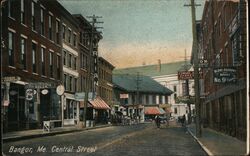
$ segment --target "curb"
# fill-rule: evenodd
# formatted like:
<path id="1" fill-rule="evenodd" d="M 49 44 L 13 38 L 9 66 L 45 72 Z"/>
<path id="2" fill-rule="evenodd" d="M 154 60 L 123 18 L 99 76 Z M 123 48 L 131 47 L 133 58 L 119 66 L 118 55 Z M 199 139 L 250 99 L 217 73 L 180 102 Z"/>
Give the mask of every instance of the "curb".
<path id="1" fill-rule="evenodd" d="M 89 127 L 81 129 L 66 130 L 62 131 L 50 132 L 42 133 L 30 135 L 21 136 L 7 137 L 2 139 L 4 143 L 17 141 L 22 140 L 30 139 L 35 138 L 41 137 L 52 136 L 62 134 L 71 133 L 84 131 L 96 129 L 108 127 L 110 127 L 113 125 L 103 125 L 105 126 Z"/>
<path id="2" fill-rule="evenodd" d="M 202 142 L 200 142 L 198 138 L 191 132 L 191 129 L 190 131 L 188 127 L 187 129 L 188 131 L 191 135 L 196 141 L 197 143 L 198 141 L 198 143 L 201 147 L 206 153 L 208 156 L 214 156 L 214 154 L 206 147 L 205 146 Z"/>

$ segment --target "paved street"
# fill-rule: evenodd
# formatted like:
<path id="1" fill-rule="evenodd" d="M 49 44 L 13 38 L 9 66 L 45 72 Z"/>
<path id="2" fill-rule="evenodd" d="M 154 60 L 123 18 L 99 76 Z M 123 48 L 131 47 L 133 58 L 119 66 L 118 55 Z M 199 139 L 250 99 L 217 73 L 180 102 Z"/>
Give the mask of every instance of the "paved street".
<path id="1" fill-rule="evenodd" d="M 139 124 L 141 125 L 123 126 L 118 126 L 103 128 L 92 130 L 79 132 L 46 137 L 27 140 L 22 141 L 12 142 L 4 144 L 4 152 L 8 155 L 30 155 L 31 152 L 34 155 L 90 155 L 88 156 L 97 155 L 121 155 L 169 155 L 206 155 L 195 140 L 194 140 L 190 134 L 186 133 L 184 129 L 180 127 L 173 127 L 158 129 L 156 129 L 154 125 L 150 124 Z"/>

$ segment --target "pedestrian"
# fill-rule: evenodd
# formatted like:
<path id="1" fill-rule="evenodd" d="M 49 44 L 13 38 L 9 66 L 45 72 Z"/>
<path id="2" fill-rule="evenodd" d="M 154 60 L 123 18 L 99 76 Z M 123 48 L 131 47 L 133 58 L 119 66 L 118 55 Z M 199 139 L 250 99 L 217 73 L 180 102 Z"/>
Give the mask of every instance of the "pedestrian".
<path id="1" fill-rule="evenodd" d="M 186 120 L 186 118 L 185 113 L 182 118 L 182 126 L 185 126 Z"/>
<path id="2" fill-rule="evenodd" d="M 160 117 L 157 115 L 156 114 L 155 121 L 157 128 L 160 128 Z"/>

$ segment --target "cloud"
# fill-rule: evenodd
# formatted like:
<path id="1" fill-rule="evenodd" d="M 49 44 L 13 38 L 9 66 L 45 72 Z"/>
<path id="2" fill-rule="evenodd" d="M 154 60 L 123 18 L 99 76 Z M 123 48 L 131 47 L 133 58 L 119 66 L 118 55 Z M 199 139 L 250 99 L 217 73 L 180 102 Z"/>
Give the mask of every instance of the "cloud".
<path id="1" fill-rule="evenodd" d="M 142 65 L 144 63 L 148 65 L 151 64 L 156 64 L 158 59 L 160 59 L 162 63 L 172 62 L 184 60 L 185 52 L 185 48 L 187 51 L 187 56 L 190 56 L 191 50 L 191 48 L 190 43 L 163 43 L 165 42 L 159 43 L 160 42 L 155 43 L 151 42 L 152 43 L 126 43 L 114 46 L 109 46 L 108 42 L 100 42 L 100 48 L 99 46 L 100 55 L 102 56 L 115 66 L 117 68 L 122 68 Z"/>

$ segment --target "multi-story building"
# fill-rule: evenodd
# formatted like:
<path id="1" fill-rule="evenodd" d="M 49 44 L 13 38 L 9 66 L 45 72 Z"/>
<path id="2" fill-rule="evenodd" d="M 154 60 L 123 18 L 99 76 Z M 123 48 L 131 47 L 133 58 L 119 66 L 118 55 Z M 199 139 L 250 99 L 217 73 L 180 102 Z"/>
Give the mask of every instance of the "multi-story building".
<path id="1" fill-rule="evenodd" d="M 5 126 L 4 131 L 28 129 L 31 128 L 41 128 L 43 125 L 43 121 L 50 121 L 55 123 L 54 126 L 73 125 L 78 124 L 83 111 L 83 98 L 77 98 L 76 93 L 84 94 L 88 83 L 90 95 L 93 95 L 91 99 L 95 98 L 98 79 L 98 41 L 103 38 L 90 23 L 80 15 L 72 15 L 57 1 L 26 0 L 12 1 L 5 1 L 3 7 L 2 32 L 3 42 L 5 46 L 1 51 L 2 65 L 2 78 L 5 80 L 1 88 L 1 101 L 5 110 L 4 121 Z M 93 119 L 95 113 L 90 109 L 95 109 L 95 103 L 93 99 L 90 103 L 91 107 L 88 112 L 87 119 Z M 60 91 L 56 90 L 59 85 L 65 87 L 65 92 L 61 95 L 64 89 Z"/>
<path id="2" fill-rule="evenodd" d="M 208 68 L 203 68 L 204 88 L 205 98 L 202 104 L 202 117 L 204 125 L 232 136 L 234 136 L 245 141 L 246 135 L 246 8 L 245 1 L 214 1 L 210 0 L 205 3 L 202 19 L 200 23 L 200 33 L 198 34 L 199 50 L 199 59 L 203 59 L 208 61 Z"/>
<path id="3" fill-rule="evenodd" d="M 63 114 L 63 124 L 66 125 L 73 125 L 78 123 L 79 122 L 79 118 L 80 102 L 76 99 L 75 98 L 75 94 L 79 89 L 79 72 L 80 68 L 79 65 L 80 55 L 78 46 L 79 40 L 79 27 L 78 22 L 66 9 L 62 8 L 61 9 L 61 17 L 62 15 L 61 21 L 62 25 L 61 30 L 62 43 L 63 69 L 63 81 L 65 89 L 65 91 L 62 104 L 64 109 Z"/>
<path id="4" fill-rule="evenodd" d="M 178 80 L 178 71 L 184 69 L 184 67 L 188 69 L 185 70 L 192 70 L 191 66 L 184 61 L 176 62 L 171 63 L 161 64 L 160 60 L 158 60 L 158 64 L 154 65 L 147 65 L 138 67 L 134 67 L 114 70 L 114 74 L 125 74 L 127 73 L 131 74 L 135 74 L 138 72 L 142 75 L 144 75 L 149 76 L 162 85 L 170 89 L 170 90 L 174 92 L 166 98 L 162 96 L 162 99 L 157 99 L 157 101 L 161 100 L 165 103 L 171 105 L 172 112 L 171 115 L 177 118 L 178 116 L 182 116 L 188 112 L 189 112 L 187 103 L 180 102 L 178 99 L 184 96 L 187 96 L 186 81 L 182 80 Z M 191 78 L 191 80 L 189 80 L 189 95 L 192 96 L 194 95 L 194 82 Z M 193 111 L 194 107 L 192 107 Z"/>
<path id="5" fill-rule="evenodd" d="M 62 44 L 60 38 L 57 37 L 59 32 L 58 28 L 60 24 L 61 15 L 59 9 L 56 7 L 58 2 L 50 1 L 24 0 L 19 1 L 6 1 L 2 9 L 3 13 L 2 20 L 2 33 L 3 41 L 5 46 L 2 50 L 1 56 L 2 60 L 1 64 L 2 68 L 2 78 L 11 77 L 20 77 L 17 80 L 4 83 L 4 88 L 2 88 L 4 93 L 4 104 L 5 114 L 4 119 L 5 131 L 18 130 L 26 128 L 32 128 L 41 127 L 41 122 L 48 119 L 55 120 L 60 118 L 61 112 L 60 97 L 56 94 L 55 87 L 63 82 L 61 74 L 62 69 L 61 62 L 61 58 Z"/>

